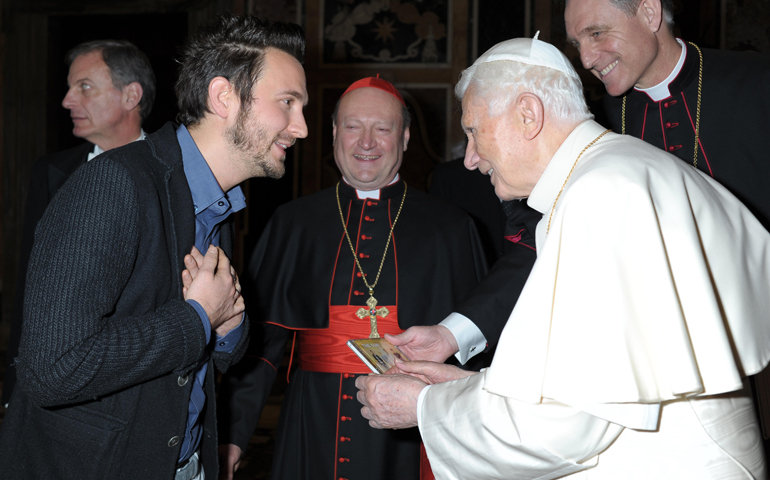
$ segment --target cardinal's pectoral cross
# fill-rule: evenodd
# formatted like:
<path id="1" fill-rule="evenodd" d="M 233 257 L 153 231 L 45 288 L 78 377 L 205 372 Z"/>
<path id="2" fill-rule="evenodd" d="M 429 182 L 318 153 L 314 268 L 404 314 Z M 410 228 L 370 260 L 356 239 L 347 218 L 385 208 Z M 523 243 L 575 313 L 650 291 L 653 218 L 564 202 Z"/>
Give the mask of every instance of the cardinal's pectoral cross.
<path id="1" fill-rule="evenodd" d="M 370 309 L 367 309 L 362 307 L 355 313 L 359 318 L 364 319 L 368 314 L 370 321 L 371 330 L 369 338 L 380 338 L 377 328 L 377 317 L 378 315 L 383 318 L 389 314 L 389 310 L 385 307 L 377 308 L 377 301 L 372 294 L 373 293 L 370 289 L 370 297 L 366 302 Z"/>

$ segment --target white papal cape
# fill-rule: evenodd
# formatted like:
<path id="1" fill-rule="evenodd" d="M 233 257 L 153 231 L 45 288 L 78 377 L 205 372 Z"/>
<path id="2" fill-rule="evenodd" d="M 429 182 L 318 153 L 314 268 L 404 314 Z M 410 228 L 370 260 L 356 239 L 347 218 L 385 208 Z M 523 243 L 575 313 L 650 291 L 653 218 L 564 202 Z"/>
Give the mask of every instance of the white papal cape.
<path id="1" fill-rule="evenodd" d="M 609 133 L 585 152 L 551 211 L 579 152 L 605 130 L 594 121 L 586 121 L 576 128 L 557 151 L 528 200 L 530 206 L 545 214 L 537 229 L 538 259 L 502 334 L 492 366 L 478 376 L 430 387 L 420 397 L 418 422 L 437 479 L 527 478 L 664 479 L 766 478 L 762 446 L 750 396 L 744 386 L 743 377 L 760 372 L 770 359 L 770 235 L 743 205 L 722 186 L 671 155 L 635 138 Z"/>

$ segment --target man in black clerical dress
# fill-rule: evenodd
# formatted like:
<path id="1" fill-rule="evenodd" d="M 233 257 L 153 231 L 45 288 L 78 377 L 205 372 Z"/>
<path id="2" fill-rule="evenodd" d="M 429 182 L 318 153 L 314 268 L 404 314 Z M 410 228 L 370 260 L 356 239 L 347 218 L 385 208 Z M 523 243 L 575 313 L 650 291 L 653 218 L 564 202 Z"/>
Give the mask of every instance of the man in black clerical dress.
<path id="1" fill-rule="evenodd" d="M 267 227 L 252 257 L 249 273 L 254 285 L 244 293 L 256 321 L 263 322 L 263 342 L 255 335 L 253 346 L 254 361 L 225 378 L 220 396 L 220 452 L 225 466 L 235 466 L 254 432 L 288 340 L 292 345 L 291 377 L 278 424 L 272 472 L 272 479 L 418 480 L 421 474 L 421 444 L 418 430 L 386 431 L 372 429 L 361 415 L 354 382 L 356 377 L 371 372 L 346 345 L 348 339 L 369 337 L 372 332 L 369 310 L 375 309 L 377 333 L 398 333 L 411 326 L 436 324 L 452 311 L 454 304 L 467 295 L 487 271 L 478 235 L 471 219 L 458 209 L 408 186 L 397 174 L 409 139 L 409 115 L 401 95 L 389 82 L 372 77 L 357 81 L 342 95 L 334 114 L 334 158 L 344 177 L 337 186 L 297 200 L 278 209 Z"/>
<path id="2" fill-rule="evenodd" d="M 739 198 L 766 227 L 770 229 L 770 197 L 767 193 L 767 183 L 770 173 L 766 142 L 770 127 L 770 95 L 766 92 L 770 81 L 770 56 L 756 53 L 707 49 L 675 37 L 673 33 L 673 0 L 622 1 L 600 0 L 568 0 L 565 12 L 566 29 L 572 43 L 579 48 L 583 66 L 604 82 L 608 95 L 603 98 L 609 125 L 615 132 L 635 136 L 671 153 L 720 182 Z M 612 34 L 598 29 L 597 25 L 614 25 Z M 697 133 L 698 149 L 694 148 Z"/>
<path id="3" fill-rule="evenodd" d="M 411 343 L 417 337 L 419 329 L 414 329 L 398 339 L 390 339 L 412 355 L 413 360 L 421 359 L 443 362 L 452 355 L 469 370 L 477 370 L 489 366 L 498 340 L 537 257 L 535 242 L 535 228 L 543 215 L 528 206 L 525 200 L 512 200 L 502 201 L 496 196 L 495 186 L 490 183 L 489 177 L 476 170 L 469 170 L 463 165 L 464 158 L 440 164 L 433 171 L 429 192 L 444 199 L 468 213 L 474 221 L 480 235 L 490 270 L 483 280 L 465 300 L 457 305 L 454 312 L 438 325 L 448 328 L 452 342 L 447 342 L 445 349 L 432 348 L 427 352 L 417 351 L 421 346 L 418 341 Z M 439 327 L 422 329 L 422 333 L 449 333 Z M 427 336 L 428 345 L 435 345 Z"/>

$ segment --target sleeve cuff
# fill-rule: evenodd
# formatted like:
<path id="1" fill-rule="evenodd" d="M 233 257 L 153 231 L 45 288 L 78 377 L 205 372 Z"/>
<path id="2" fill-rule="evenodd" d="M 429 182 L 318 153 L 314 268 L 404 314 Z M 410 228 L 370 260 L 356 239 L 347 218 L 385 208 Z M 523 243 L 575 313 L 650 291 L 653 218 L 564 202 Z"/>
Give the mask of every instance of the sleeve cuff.
<path id="1" fill-rule="evenodd" d="M 205 332 L 206 344 L 210 341 L 211 333 L 211 325 L 207 314 L 201 305 L 197 301 L 193 300 L 186 300 L 195 310 L 198 314 L 200 318 Z"/>
<path id="2" fill-rule="evenodd" d="M 426 385 L 421 391 L 418 397 L 417 404 L 417 411 L 416 413 L 418 426 L 421 424 L 421 417 L 422 407 L 424 400 L 426 394 L 431 385 Z"/>
<path id="3" fill-rule="evenodd" d="M 487 344 L 487 340 L 479 328 L 470 319 L 454 311 L 439 324 L 449 329 L 454 336 L 459 346 L 459 351 L 454 355 L 461 364 L 465 364 L 470 358 L 484 351 Z"/>
<path id="4" fill-rule="evenodd" d="M 225 336 L 221 337 L 215 333 L 215 340 L 214 351 L 218 352 L 231 353 L 242 337 L 243 329 L 243 321 L 245 317 L 245 313 L 241 319 L 241 321 L 238 326 L 229 331 Z"/>

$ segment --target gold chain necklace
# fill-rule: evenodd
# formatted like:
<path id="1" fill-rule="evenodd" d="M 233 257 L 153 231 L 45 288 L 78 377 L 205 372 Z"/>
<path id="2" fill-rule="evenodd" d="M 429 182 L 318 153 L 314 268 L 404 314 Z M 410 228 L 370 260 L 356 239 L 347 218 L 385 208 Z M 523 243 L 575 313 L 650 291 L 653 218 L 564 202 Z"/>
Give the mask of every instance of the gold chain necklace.
<path id="1" fill-rule="evenodd" d="M 703 64 L 702 53 L 699 47 L 691 42 L 687 42 L 696 49 L 699 55 L 699 67 L 698 90 L 696 113 L 695 138 L 693 162 L 693 166 L 697 168 L 698 147 L 699 139 L 699 129 L 701 105 L 702 93 L 702 84 Z M 624 95 L 622 103 L 622 134 L 625 134 L 625 124 L 626 96 Z"/>
<path id="2" fill-rule="evenodd" d="M 377 315 L 385 317 L 389 314 L 389 310 L 385 307 L 377 308 L 377 301 L 373 295 L 373 291 L 379 280 L 393 233 L 395 227 L 398 220 L 404 204 L 407 191 L 407 185 L 404 180 L 404 191 L 399 209 L 391 227 L 377 275 L 373 283 L 370 285 L 367 280 L 359 261 L 347 229 L 346 224 L 342 210 L 339 195 L 339 181 L 336 187 L 336 194 L 337 204 L 344 232 L 362 279 L 369 291 L 370 297 L 366 302 L 370 309 L 360 308 L 355 314 L 362 319 L 369 315 L 371 330 L 369 338 L 380 338 L 377 328 Z"/>
<path id="3" fill-rule="evenodd" d="M 603 137 L 607 133 L 611 132 L 611 129 L 607 129 L 587 145 L 584 148 L 579 154 L 576 159 L 554 201 L 549 217 L 546 234 L 547 235 L 550 230 L 551 223 L 554 212 L 558 201 L 579 160 L 586 151 Z"/>

